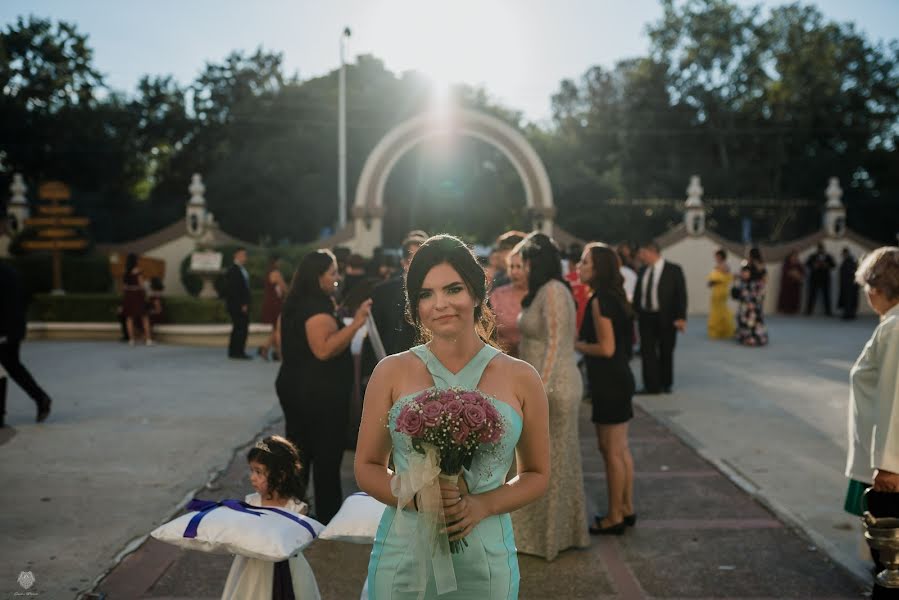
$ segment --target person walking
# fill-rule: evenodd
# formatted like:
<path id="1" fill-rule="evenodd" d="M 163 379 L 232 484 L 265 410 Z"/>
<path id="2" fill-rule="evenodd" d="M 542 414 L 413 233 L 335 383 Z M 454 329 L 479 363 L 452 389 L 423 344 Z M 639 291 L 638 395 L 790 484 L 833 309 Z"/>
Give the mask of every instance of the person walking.
<path id="1" fill-rule="evenodd" d="M 577 336 L 575 303 L 569 287 L 562 274 L 561 255 L 553 240 L 544 234 L 535 232 L 528 235 L 512 252 L 521 256 L 529 291 L 522 301 L 522 312 L 519 322 L 520 333 L 519 358 L 531 364 L 539 374 L 545 388 L 549 404 L 550 468 L 552 475 L 546 494 L 536 501 L 514 512 L 512 518 L 518 551 L 552 560 L 564 549 L 589 547 L 589 535 L 585 529 L 586 505 L 578 430 L 578 419 L 583 390 L 581 375 L 577 367 L 574 351 Z"/>
<path id="2" fill-rule="evenodd" d="M 24 290 L 16 270 L 6 263 L 0 262 L 0 366 L 6 371 L 7 377 L 0 377 L 0 426 L 5 426 L 7 379 L 11 379 L 25 391 L 37 406 L 36 421 L 40 423 L 49 417 L 52 402 L 50 396 L 40 387 L 20 360 L 20 346 L 26 335 L 26 303 Z"/>
<path id="3" fill-rule="evenodd" d="M 338 276 L 336 259 L 329 250 L 317 250 L 303 257 L 295 273 L 282 310 L 282 361 L 275 385 L 285 419 L 286 437 L 297 446 L 302 464 L 306 467 L 303 471 L 303 485 L 307 485 L 311 468 L 314 485 L 314 514 L 319 522 L 326 523 L 337 513 L 343 499 L 340 475 L 354 378 L 354 369 L 350 345 L 355 334 L 364 325 L 370 310 L 371 300 L 361 302 L 350 325 L 346 326 L 337 318 L 334 297 Z"/>
<path id="4" fill-rule="evenodd" d="M 249 275 L 245 267 L 247 259 L 247 250 L 241 246 L 233 253 L 233 262 L 226 274 L 226 306 L 232 322 L 232 329 L 229 340 L 228 357 L 234 359 L 252 359 L 245 351 L 249 327 L 250 311 L 250 288 Z"/>
<path id="5" fill-rule="evenodd" d="M 633 460 L 628 443 L 628 423 L 633 417 L 632 399 L 635 389 L 635 381 L 629 365 L 632 352 L 633 310 L 626 296 L 619 258 L 610 246 L 600 243 L 590 243 L 586 247 L 578 266 L 579 276 L 592 292 L 575 348 L 585 356 L 593 410 L 591 419 L 595 426 L 599 448 L 605 465 L 608 514 L 595 516 L 588 532 L 595 535 L 622 535 L 628 526 L 634 526 L 637 518 L 633 502 L 633 485 L 634 473 Z"/>
<path id="6" fill-rule="evenodd" d="M 818 242 L 816 251 L 806 260 L 806 265 L 809 276 L 809 287 L 805 315 L 811 315 L 814 311 L 818 295 L 822 296 L 826 316 L 831 316 L 831 270 L 836 266 L 833 256 L 826 252 L 823 242 Z"/>
<path id="7" fill-rule="evenodd" d="M 637 394 L 648 394 L 671 393 L 673 382 L 673 357 L 677 333 L 686 331 L 687 308 L 687 294 L 684 274 L 680 266 L 664 259 L 657 243 L 650 241 L 643 244 L 639 250 L 639 257 L 645 266 L 641 271 L 634 293 L 634 309 L 638 316 L 638 325 L 640 338 L 643 387 Z"/>

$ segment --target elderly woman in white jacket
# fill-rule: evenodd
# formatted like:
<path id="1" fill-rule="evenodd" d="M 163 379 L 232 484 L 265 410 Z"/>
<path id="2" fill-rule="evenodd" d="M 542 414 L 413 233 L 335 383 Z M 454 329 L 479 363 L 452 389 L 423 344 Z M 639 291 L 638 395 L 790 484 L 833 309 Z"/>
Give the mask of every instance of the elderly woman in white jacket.
<path id="1" fill-rule="evenodd" d="M 849 447 L 846 474 L 852 481 L 846 509 L 852 512 L 858 512 L 861 491 L 871 485 L 875 491 L 899 492 L 899 247 L 881 247 L 865 257 L 858 268 L 856 278 L 859 284 L 864 286 L 869 303 L 880 316 L 880 322 L 850 372 L 851 387 L 849 409 Z M 856 510 L 850 510 L 854 503 Z"/>

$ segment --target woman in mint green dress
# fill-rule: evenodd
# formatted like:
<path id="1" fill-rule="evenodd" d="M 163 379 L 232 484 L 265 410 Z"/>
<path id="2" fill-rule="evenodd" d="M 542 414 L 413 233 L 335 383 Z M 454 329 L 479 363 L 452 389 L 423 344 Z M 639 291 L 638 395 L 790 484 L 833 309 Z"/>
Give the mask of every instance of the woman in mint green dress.
<path id="1" fill-rule="evenodd" d="M 355 474 L 359 487 L 388 506 L 381 520 L 370 559 L 367 586 L 370 600 L 426 598 L 482 600 L 518 598 L 519 573 L 510 513 L 542 496 L 549 482 L 548 402 L 539 376 L 531 365 L 505 355 L 488 343 L 493 333 L 493 319 L 486 302 L 486 275 L 469 249 L 459 239 L 446 235 L 429 238 L 415 253 L 406 276 L 407 313 L 428 343 L 382 360 L 374 371 L 366 391 L 355 460 Z M 394 431 L 399 408 L 420 392 L 435 387 L 439 389 L 454 387 L 481 391 L 505 418 L 506 430 L 493 451 L 479 453 L 457 484 L 439 481 L 449 541 L 465 538 L 467 545 L 461 553 L 446 555 L 450 568 L 449 584 L 444 565 L 438 565 L 440 537 L 422 549 L 416 530 L 426 519 L 426 512 L 417 513 L 419 494 L 398 510 L 397 482 L 408 476 L 410 461 L 416 459 L 407 436 Z M 517 475 L 509 481 L 505 480 L 517 450 Z M 392 456 L 396 475 L 387 467 Z"/>

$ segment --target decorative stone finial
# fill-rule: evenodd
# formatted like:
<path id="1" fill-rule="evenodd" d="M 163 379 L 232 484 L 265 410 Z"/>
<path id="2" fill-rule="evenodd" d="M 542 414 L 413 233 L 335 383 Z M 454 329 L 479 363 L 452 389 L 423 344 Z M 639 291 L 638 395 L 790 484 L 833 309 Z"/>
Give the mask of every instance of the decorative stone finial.
<path id="1" fill-rule="evenodd" d="M 684 220 L 685 227 L 689 235 L 694 236 L 702 236 L 705 232 L 705 209 L 702 200 L 702 196 L 704 192 L 699 175 L 692 175 L 686 192 L 688 196 L 685 203 Z"/>
<path id="2" fill-rule="evenodd" d="M 701 180 L 699 175 L 691 175 L 690 182 L 688 187 L 686 190 L 687 195 L 688 195 L 685 206 L 688 207 L 702 207 L 702 197 L 704 190 L 701 184 Z"/>
<path id="3" fill-rule="evenodd" d="M 200 174 L 196 173 L 192 175 L 191 183 L 188 188 L 191 196 L 186 209 L 186 227 L 189 235 L 195 238 L 201 238 L 205 232 L 209 229 L 212 222 L 211 214 L 207 212 L 204 194 L 206 189 Z"/>
<path id="4" fill-rule="evenodd" d="M 825 231 L 828 236 L 837 238 L 845 236 L 846 230 L 846 210 L 842 202 L 843 191 L 840 185 L 838 177 L 830 177 L 828 186 L 825 191 L 825 195 L 827 199 L 823 219 L 823 226 Z"/>
<path id="5" fill-rule="evenodd" d="M 191 183 L 188 189 L 191 195 L 189 203 L 192 205 L 205 205 L 205 200 L 204 196 L 206 188 L 202 181 L 201 175 L 197 173 L 193 173 Z"/>
<path id="6" fill-rule="evenodd" d="M 9 188 L 12 195 L 8 204 L 6 217 L 8 230 L 13 235 L 20 233 L 24 227 L 25 220 L 29 218 L 30 214 L 28 203 L 24 194 L 27 190 L 27 186 L 21 173 L 14 173 L 13 180 Z"/>
<path id="7" fill-rule="evenodd" d="M 827 199 L 826 208 L 830 209 L 833 208 L 842 208 L 843 206 L 842 202 L 843 190 L 840 185 L 838 177 L 830 177 L 828 186 L 825 191 L 825 195 Z"/>

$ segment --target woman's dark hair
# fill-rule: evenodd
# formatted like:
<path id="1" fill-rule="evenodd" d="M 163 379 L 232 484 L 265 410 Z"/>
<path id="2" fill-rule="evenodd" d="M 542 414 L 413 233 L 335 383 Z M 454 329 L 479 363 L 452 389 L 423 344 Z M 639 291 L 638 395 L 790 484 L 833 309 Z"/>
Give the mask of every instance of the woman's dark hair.
<path id="1" fill-rule="evenodd" d="M 326 249 L 320 249 L 312 252 L 303 257 L 293 276 L 283 307 L 282 311 L 285 316 L 291 316 L 296 313 L 300 306 L 309 299 L 318 297 L 326 300 L 329 296 L 321 289 L 319 278 L 331 268 L 336 261 L 334 254 Z"/>
<path id="2" fill-rule="evenodd" d="M 527 307 L 531 304 L 540 288 L 551 280 L 557 280 L 564 284 L 570 291 L 570 284 L 563 278 L 561 266 L 561 254 L 554 241 L 550 237 L 538 232 L 532 232 L 512 250 L 512 254 L 520 254 L 523 262 L 529 263 L 528 292 L 521 302 L 522 308 Z"/>
<path id="3" fill-rule="evenodd" d="M 762 265 L 764 261 L 763 261 L 760 249 L 757 247 L 753 247 L 748 251 L 748 256 L 749 260 L 753 261 Z"/>
<path id="4" fill-rule="evenodd" d="M 613 297 L 623 306 L 628 317 L 633 317 L 633 310 L 631 304 L 627 299 L 624 287 L 624 279 L 620 271 L 621 265 L 620 259 L 615 249 L 601 242 L 591 242 L 585 247 L 589 251 L 593 269 L 593 276 L 588 283 L 589 287 L 595 292 L 600 291 Z"/>
<path id="5" fill-rule="evenodd" d="M 270 271 L 276 268 L 282 257 L 278 254 L 272 254 L 268 260 L 268 270 Z"/>
<path id="6" fill-rule="evenodd" d="M 137 267 L 138 263 L 138 255 L 133 252 L 127 254 L 125 265 L 125 275 L 130 274 L 133 269 Z"/>
<path id="7" fill-rule="evenodd" d="M 284 498 L 292 498 L 301 502 L 305 495 L 305 488 L 300 473 L 302 466 L 300 462 L 296 446 L 286 438 L 275 435 L 264 438 L 247 452 L 247 462 L 256 462 L 266 467 L 268 472 L 268 490 L 275 493 Z"/>
<path id="8" fill-rule="evenodd" d="M 741 266 L 741 269 L 749 269 L 750 280 L 754 281 L 762 279 L 767 273 L 761 253 L 758 247 L 752 247 L 748 252 L 748 258 L 744 260 Z"/>
<path id="9" fill-rule="evenodd" d="M 722 260 L 726 260 L 727 258 L 727 251 L 722 248 L 719 248 L 719 249 L 715 251 L 715 256 L 721 259 Z"/>
<path id="10" fill-rule="evenodd" d="M 159 277 L 153 277 L 150 281 L 150 289 L 156 292 L 160 292 L 164 290 L 164 285 L 162 281 Z"/>
<path id="11" fill-rule="evenodd" d="M 495 317 L 487 303 L 487 282 L 485 272 L 470 248 L 457 238 L 450 235 L 436 235 L 426 240 L 414 254 L 405 277 L 406 303 L 406 319 L 417 329 L 419 341 L 427 341 L 428 332 L 422 327 L 418 310 L 418 300 L 424 279 L 433 267 L 442 264 L 448 264 L 458 273 L 469 292 L 477 302 L 474 312 L 474 320 L 477 333 L 484 342 L 495 346 Z"/>

